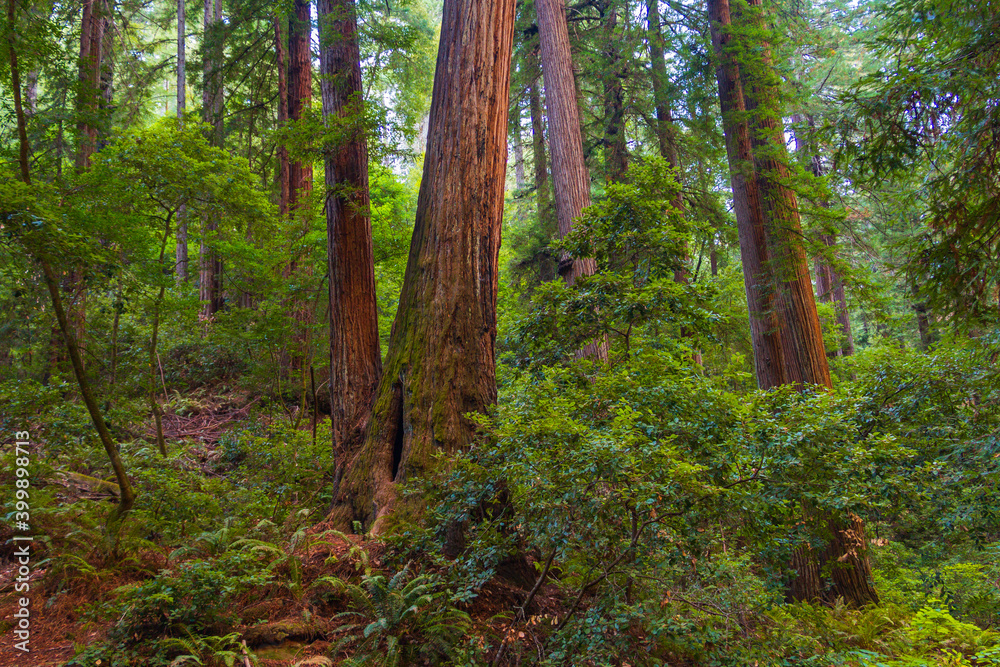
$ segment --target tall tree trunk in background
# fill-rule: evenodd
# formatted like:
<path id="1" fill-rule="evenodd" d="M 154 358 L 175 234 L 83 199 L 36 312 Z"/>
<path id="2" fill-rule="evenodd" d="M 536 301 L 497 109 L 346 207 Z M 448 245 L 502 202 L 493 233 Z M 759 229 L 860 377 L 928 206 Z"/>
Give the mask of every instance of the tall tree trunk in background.
<path id="1" fill-rule="evenodd" d="M 311 105 L 312 82 L 312 70 L 310 36 L 311 32 L 311 21 L 310 0 L 294 0 L 294 15 L 289 18 L 288 58 L 288 115 L 290 120 L 297 121 L 302 119 L 304 109 Z M 295 161 L 289 165 L 290 208 L 293 212 L 312 189 L 312 164 Z M 308 214 L 301 218 L 308 223 Z"/>
<path id="2" fill-rule="evenodd" d="M 464 415 L 483 411 L 496 401 L 495 354 L 498 265 L 507 157 L 507 117 L 515 0 L 445 0 L 428 130 L 428 142 L 409 257 L 385 364 L 364 446 L 351 462 L 341 487 L 340 501 L 330 518 L 343 524 L 359 518 L 376 533 L 396 502 L 396 482 L 424 475 L 434 464 L 435 451 L 454 453 L 471 444 L 478 428 Z"/>
<path id="3" fill-rule="evenodd" d="M 76 109 L 77 115 L 77 151 L 75 157 L 75 167 L 79 173 L 90 168 L 92 155 L 96 150 L 100 112 L 102 107 L 101 78 L 107 6 L 103 0 L 85 0 L 82 13 L 80 55 L 78 69 L 78 85 Z M 60 283 L 68 304 L 67 315 L 69 324 L 73 327 L 77 342 L 85 352 L 86 330 L 86 291 L 85 273 L 82 267 L 73 267 Z M 65 361 L 65 355 L 61 349 L 54 355 L 55 361 Z"/>
<path id="4" fill-rule="evenodd" d="M 656 120 L 656 134 L 660 153 L 670 166 L 676 168 L 679 164 L 677 153 L 674 128 L 669 104 L 668 89 L 668 78 L 665 62 L 665 47 L 660 23 L 659 0 L 647 0 L 647 24 L 651 66 L 651 74 Z"/>
<path id="5" fill-rule="evenodd" d="M 99 102 L 100 116 L 104 121 L 98 126 L 98 134 L 106 134 L 108 130 L 107 118 L 113 105 L 114 51 L 114 36 L 115 32 L 114 15 L 114 0 L 101 0 L 101 8 L 104 24 L 102 33 L 101 61 L 99 74 L 100 96 Z"/>
<path id="6" fill-rule="evenodd" d="M 590 202 L 589 173 L 584 160 L 579 112 L 565 10 L 562 0 L 537 0 L 536 5 L 548 120 L 556 217 L 560 239 L 571 230 L 573 221 Z M 596 270 L 596 261 L 592 258 L 573 258 L 565 257 L 560 259 L 559 272 L 568 285 L 572 285 L 579 277 L 593 275 Z M 603 338 L 587 344 L 580 355 L 606 361 L 608 354 L 607 340 Z"/>
<path id="7" fill-rule="evenodd" d="M 81 24 L 81 39 L 78 75 L 79 85 L 77 96 L 77 150 L 75 160 L 77 171 L 89 170 L 92 156 L 96 149 L 98 118 L 101 87 L 102 48 L 104 43 L 104 29 L 105 25 L 102 0 L 84 0 Z"/>
<path id="8" fill-rule="evenodd" d="M 672 118 L 668 93 L 668 79 L 665 61 L 665 47 L 660 23 L 659 0 L 647 0 L 647 26 L 651 65 L 652 83 L 656 121 L 656 133 L 660 154 L 672 168 L 677 169 L 677 178 L 680 179 L 680 163 L 677 142 L 677 131 Z M 688 271 L 686 267 L 689 256 L 689 250 L 685 244 L 684 251 L 685 266 L 674 273 L 675 282 L 688 284 Z M 684 212 L 683 196 L 679 193 L 672 203 L 677 212 Z M 703 362 L 700 350 L 693 350 L 693 360 L 699 365 Z M 682 328 L 681 337 L 689 337 L 693 335 L 692 331 Z"/>
<path id="9" fill-rule="evenodd" d="M 83 400 L 117 478 L 119 490 L 119 505 L 116 512 L 116 518 L 121 519 L 134 505 L 135 493 L 126 472 L 117 448 L 112 439 L 86 375 L 81 351 L 61 300 L 59 283 L 48 256 L 47 245 L 43 242 L 40 248 L 34 253 L 41 266 L 59 329 L 66 347 Z M 29 155 L 30 151 L 26 128 L 26 117 L 22 103 L 20 74 L 17 57 L 16 16 L 16 0 L 8 0 L 7 7 L 8 34 L 6 35 L 19 147 L 18 154 L 20 176 L 24 185 L 31 186 Z"/>
<path id="10" fill-rule="evenodd" d="M 278 100 L 277 115 L 278 127 L 282 127 L 288 121 L 288 95 L 287 72 L 287 61 L 284 42 L 281 32 L 281 19 L 275 15 L 274 21 L 276 60 L 278 87 Z M 277 148 L 278 160 L 278 177 L 280 190 L 279 211 L 282 217 L 287 216 L 290 210 L 290 167 L 287 149 L 283 143 L 279 143 Z"/>
<path id="11" fill-rule="evenodd" d="M 382 369 L 378 324 L 369 200 L 368 156 L 363 114 L 362 79 L 354 0 L 318 0 L 318 18 L 320 41 L 320 83 L 324 118 L 334 118 L 345 131 L 345 140 L 325 151 L 326 218 L 328 239 L 331 421 L 333 447 L 337 455 L 338 476 L 344 463 L 342 455 L 363 438 Z"/>
<path id="12" fill-rule="evenodd" d="M 541 75 L 538 51 L 533 49 L 528 56 L 530 82 L 529 89 L 529 106 L 532 130 L 532 149 L 534 168 L 534 179 L 538 220 L 543 231 L 550 237 L 557 233 L 557 228 L 549 185 L 548 168 L 546 155 L 544 122 L 539 85 Z"/>
<path id="13" fill-rule="evenodd" d="M 186 0 L 177 0 L 177 82 L 176 111 L 179 125 L 183 128 L 186 105 Z M 177 279 L 181 282 L 187 282 L 189 277 L 188 266 L 188 248 L 187 215 L 186 206 L 182 205 L 178 211 L 177 218 L 176 247 L 175 259 Z"/>
<path id="14" fill-rule="evenodd" d="M 828 356 L 838 357 L 843 356 L 850 356 L 854 354 L 854 344 L 846 298 L 845 286 L 840 275 L 832 265 L 822 256 L 818 256 L 815 261 L 816 281 L 816 293 L 820 302 L 827 303 L 832 302 L 836 309 L 836 321 L 842 337 L 837 349 L 829 352 Z M 835 234 L 821 234 L 820 239 L 827 248 L 833 249 L 837 248 L 837 238 Z"/>
<path id="15" fill-rule="evenodd" d="M 517 190 L 522 190 L 526 184 L 526 178 L 524 164 L 524 153 L 521 135 L 520 116 L 520 109 L 518 109 L 518 117 L 512 120 L 511 131 L 512 129 L 512 143 L 514 150 L 515 183 Z"/>
<path id="16" fill-rule="evenodd" d="M 836 319 L 841 335 L 841 342 L 837 349 L 828 353 L 829 357 L 851 356 L 855 352 L 844 285 L 841 276 L 822 253 L 815 258 L 815 272 L 816 294 L 819 301 L 825 303 L 834 302 L 836 310 Z M 811 173 L 818 179 L 824 175 L 823 163 L 818 153 L 812 148 L 811 137 L 800 137 L 797 130 L 794 136 L 796 152 L 805 156 L 809 160 Z M 831 252 L 838 246 L 835 231 L 820 235 L 819 239 Z M 811 134 L 815 127 L 814 116 L 808 115 L 807 122 Z M 791 118 L 796 123 L 801 123 L 802 117 L 798 113 Z M 827 202 L 821 202 L 821 206 L 827 208 Z"/>
<path id="17" fill-rule="evenodd" d="M 761 39 L 748 45 L 746 34 L 767 34 L 759 9 L 761 0 L 751 0 L 749 14 L 731 13 L 728 0 L 708 0 L 713 44 L 718 61 L 717 74 L 747 293 L 758 382 L 762 389 L 789 383 L 801 389 L 809 385 L 832 387 L 804 249 L 795 194 L 784 185 L 788 178 L 787 157 L 776 93 L 777 83 L 767 42 Z M 862 605 L 879 600 L 872 586 L 863 523 L 852 515 L 850 525 L 826 511 L 814 511 L 804 507 L 805 519 L 816 533 L 831 535 L 825 547 L 818 551 L 805 544 L 792 555 L 797 574 L 786 593 L 792 599 L 827 600 L 841 595 L 849 604 Z M 734 20 L 749 27 L 735 33 L 732 28 Z M 821 577 L 825 567 L 830 569 L 830 586 Z"/>
<path id="18" fill-rule="evenodd" d="M 628 165 L 627 140 L 625 130 L 625 94 L 623 82 L 627 74 L 627 64 L 621 53 L 620 35 L 616 32 L 618 22 L 616 0 L 611 0 L 604 6 L 603 47 L 604 64 L 602 85 L 604 96 L 604 134 L 603 141 L 606 178 L 608 182 L 620 182 L 624 180 Z"/>
<path id="19" fill-rule="evenodd" d="M 204 0 L 203 40 L 204 60 L 204 80 L 202 106 L 204 119 L 211 127 L 210 143 L 214 146 L 223 146 L 223 92 L 222 69 L 223 61 L 222 0 Z M 204 219 L 200 255 L 199 299 L 202 303 L 201 320 L 208 322 L 222 307 L 222 260 L 214 246 L 219 223 L 218 214 L 212 213 Z"/>
<path id="20" fill-rule="evenodd" d="M 37 96 L 39 71 L 37 68 L 30 71 L 26 74 L 25 94 L 26 112 L 27 116 L 34 116 L 37 111 Z"/>

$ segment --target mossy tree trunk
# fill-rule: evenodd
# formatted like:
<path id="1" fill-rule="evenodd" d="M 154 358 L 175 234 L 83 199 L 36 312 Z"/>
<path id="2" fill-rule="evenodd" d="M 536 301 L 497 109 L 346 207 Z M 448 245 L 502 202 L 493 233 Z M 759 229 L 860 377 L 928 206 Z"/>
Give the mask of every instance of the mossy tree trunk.
<path id="1" fill-rule="evenodd" d="M 763 389 L 789 383 L 802 390 L 809 386 L 832 387 L 802 236 L 796 196 L 787 185 L 789 174 L 777 89 L 778 83 L 767 42 L 759 36 L 767 33 L 759 0 L 750 0 L 748 8 L 730 8 L 729 0 L 708 0 L 708 10 L 717 64 L 717 75 L 750 316 L 751 333 L 758 384 Z M 859 606 L 879 600 L 871 585 L 863 522 L 854 516 L 850 523 L 827 511 L 805 511 L 810 531 L 826 540 L 826 547 L 817 551 L 804 544 L 792 557 L 797 574 L 785 592 L 791 599 L 824 600 L 834 591 L 849 603 Z"/>
<path id="2" fill-rule="evenodd" d="M 354 0 L 318 0 L 320 44 L 321 92 L 324 118 L 333 118 L 344 131 L 343 141 L 325 151 L 325 182 L 328 193 L 325 202 L 328 245 L 331 370 L 330 383 L 332 438 L 339 469 L 345 451 L 363 436 L 382 369 L 377 313 L 372 238 L 369 203 L 368 154 L 363 115 L 362 80 Z"/>
<path id="3" fill-rule="evenodd" d="M 555 209 L 560 239 L 571 231 L 573 222 L 590 203 L 590 178 L 583 154 L 580 118 L 564 0 L 537 0 L 536 7 L 548 124 Z M 559 272 L 567 284 L 573 285 L 579 277 L 594 275 L 597 267 L 594 258 L 571 258 L 567 256 L 560 259 Z M 608 357 L 608 342 L 604 336 L 589 343 L 579 352 L 580 356 L 606 361 Z"/>
<path id="4" fill-rule="evenodd" d="M 499 253 L 507 155 L 507 117 L 514 18 L 514 0 L 445 0 L 429 124 L 427 149 L 410 252 L 385 364 L 364 445 L 349 463 L 330 519 L 341 524 L 357 519 L 377 534 L 396 503 L 396 483 L 425 474 L 433 466 L 435 452 L 455 452 L 469 445 L 477 428 L 465 415 L 486 410 L 497 398 L 494 356 Z"/>
<path id="5" fill-rule="evenodd" d="M 203 47 L 204 69 L 202 111 L 204 121 L 211 126 L 210 143 L 214 146 L 222 146 L 224 138 L 224 96 L 222 74 L 224 52 L 223 47 L 224 25 L 222 19 L 222 0 L 204 0 Z M 203 223 L 202 238 L 199 256 L 199 298 L 202 303 L 201 320 L 208 322 L 223 306 L 222 279 L 222 259 L 215 247 L 219 224 L 218 213 L 209 213 Z"/>

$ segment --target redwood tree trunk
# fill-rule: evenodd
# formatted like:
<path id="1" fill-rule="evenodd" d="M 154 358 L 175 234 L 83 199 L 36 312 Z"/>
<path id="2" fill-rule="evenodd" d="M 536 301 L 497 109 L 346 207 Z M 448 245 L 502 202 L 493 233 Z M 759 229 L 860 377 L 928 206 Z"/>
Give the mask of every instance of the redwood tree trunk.
<path id="1" fill-rule="evenodd" d="M 410 252 L 389 348 L 365 444 L 351 462 L 331 519 L 342 524 L 357 518 L 377 533 L 396 501 L 396 482 L 423 475 L 433 464 L 436 451 L 455 452 L 467 446 L 474 438 L 477 426 L 464 415 L 483 411 L 497 399 L 494 356 L 499 253 L 504 194 L 510 66 L 514 21 L 514 0 L 445 0 L 428 130 L 428 142 Z"/>
<path id="2" fill-rule="evenodd" d="M 730 11 L 729 0 L 708 0 L 713 44 L 718 61 L 717 74 L 747 293 L 758 382 L 762 389 L 790 383 L 803 390 L 808 385 L 832 387 L 803 244 L 796 197 L 787 187 L 788 172 L 783 129 L 778 109 L 775 78 L 767 42 L 744 43 L 747 34 L 764 34 L 765 27 L 758 11 L 762 0 L 750 0 L 751 11 L 746 17 Z M 797 574 L 786 593 L 791 599 L 826 600 L 831 593 L 844 597 L 847 602 L 858 606 L 879 600 L 871 584 L 863 522 L 853 515 L 850 524 L 826 511 L 806 511 L 806 520 L 814 533 L 824 536 L 827 544 L 819 551 L 803 545 L 792 555 Z M 733 20 L 753 29 L 733 32 Z M 827 571 L 831 581 L 823 581 Z"/>
<path id="3" fill-rule="evenodd" d="M 311 104 L 312 78 L 311 52 L 310 43 L 311 21 L 310 0 L 294 0 L 294 14 L 290 17 L 289 24 L 288 57 L 288 117 L 294 121 L 302 120 L 303 110 Z M 298 161 L 289 164 L 289 180 L 290 208 L 294 211 L 298 206 L 299 202 L 307 196 L 312 187 L 312 165 Z"/>
<path id="4" fill-rule="evenodd" d="M 367 144 L 363 119 L 362 82 L 354 0 L 319 0 L 321 94 L 324 118 L 333 117 L 348 131 L 343 142 L 325 151 L 325 170 L 329 281 L 329 309 L 331 368 L 330 385 L 332 438 L 338 466 L 343 464 L 340 454 L 363 436 L 382 369 L 377 313 L 371 226 L 370 222 Z"/>
<path id="5" fill-rule="evenodd" d="M 537 0 L 536 5 L 548 120 L 555 207 L 559 237 L 563 237 L 571 230 L 573 221 L 590 202 L 589 173 L 584 160 L 580 123 L 568 30 L 563 0 Z M 562 257 L 558 270 L 568 285 L 573 285 L 579 277 L 593 275 L 596 270 L 596 261 L 592 258 L 576 258 Z M 608 354 L 607 340 L 602 338 L 587 345 L 579 354 L 606 362 Z"/>
<path id="6" fill-rule="evenodd" d="M 215 146 L 223 146 L 223 106 L 222 65 L 223 47 L 221 30 L 222 18 L 222 0 L 204 0 L 203 40 L 204 60 L 203 119 L 212 126 L 210 143 Z M 202 304 L 201 318 L 208 322 L 222 307 L 222 260 L 214 246 L 219 222 L 216 214 L 209 214 L 204 221 L 200 253 L 199 297 Z"/>
<path id="7" fill-rule="evenodd" d="M 288 121 L 288 95 L 287 72 L 287 61 L 283 39 L 281 32 L 281 19 L 275 16 L 274 23 L 278 92 L 277 123 L 280 128 Z M 280 192 L 279 211 L 282 217 L 289 215 L 290 205 L 290 167 L 287 149 L 283 143 L 279 143 L 277 148 L 278 162 L 278 176 Z"/>

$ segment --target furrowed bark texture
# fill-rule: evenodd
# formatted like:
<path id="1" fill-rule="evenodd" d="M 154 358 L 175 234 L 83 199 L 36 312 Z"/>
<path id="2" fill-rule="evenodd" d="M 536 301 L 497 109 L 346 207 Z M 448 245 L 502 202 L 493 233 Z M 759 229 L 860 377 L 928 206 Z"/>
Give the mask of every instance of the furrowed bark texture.
<path id="1" fill-rule="evenodd" d="M 367 141 L 363 121 L 362 80 L 354 0 L 318 0 L 320 47 L 321 92 L 324 118 L 332 118 L 346 131 L 341 142 L 325 151 L 326 212 L 328 247 L 331 366 L 330 386 L 332 438 L 338 466 L 343 465 L 342 452 L 363 436 L 382 369 L 377 313 L 369 198 Z"/>
<path id="2" fill-rule="evenodd" d="M 445 0 L 429 125 L 427 149 L 410 252 L 388 352 L 365 444 L 351 462 L 341 487 L 340 503 L 330 515 L 335 524 L 358 519 L 378 533 L 396 501 L 396 482 L 423 475 L 432 465 L 435 451 L 455 452 L 467 446 L 475 436 L 476 426 L 463 415 L 483 411 L 496 401 L 495 358 L 498 263 L 506 165 L 507 116 L 514 17 L 514 0 Z"/>
<path id="3" fill-rule="evenodd" d="M 536 6 L 548 118 L 550 151 L 552 159 L 552 176 L 557 223 L 560 239 L 572 229 L 573 221 L 590 202 L 589 173 L 584 161 L 578 104 L 564 3 L 560 0 L 537 0 Z M 565 257 L 560 260 L 559 271 L 566 283 L 572 286 L 579 277 L 593 275 L 596 270 L 596 261 L 592 258 L 573 258 Z M 587 344 L 578 355 L 606 361 L 608 356 L 608 344 L 605 337 Z"/>
<path id="4" fill-rule="evenodd" d="M 760 39 L 748 45 L 744 25 L 759 35 L 766 27 L 758 10 L 762 0 L 750 0 L 750 14 L 731 13 L 728 0 L 708 0 L 713 44 L 718 61 L 717 74 L 748 301 L 758 383 L 762 389 L 789 383 L 801 390 L 808 385 L 832 387 L 803 243 L 795 194 L 783 184 L 788 178 L 787 160 L 768 44 Z M 821 600 L 830 595 L 842 595 L 848 603 L 859 606 L 879 600 L 871 584 L 863 526 L 859 518 L 852 516 L 852 525 L 826 511 L 806 512 L 806 520 L 814 533 L 826 536 L 826 546 L 817 551 L 804 544 L 792 556 L 797 575 L 785 593 L 792 599 Z"/>

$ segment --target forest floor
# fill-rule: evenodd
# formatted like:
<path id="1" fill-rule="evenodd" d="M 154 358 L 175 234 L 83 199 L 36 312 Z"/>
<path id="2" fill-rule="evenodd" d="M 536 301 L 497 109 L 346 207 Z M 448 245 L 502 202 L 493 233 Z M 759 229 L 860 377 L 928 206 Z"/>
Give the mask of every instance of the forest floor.
<path id="1" fill-rule="evenodd" d="M 346 596 L 329 598 L 320 604 L 302 593 L 323 577 L 360 581 L 363 568 L 379 572 L 387 545 L 379 540 L 336 532 L 336 537 L 323 537 L 332 527 L 321 521 L 305 532 L 318 537 L 298 559 L 300 586 L 296 595 L 289 587 L 269 584 L 239 596 L 228 610 L 242 623 L 224 630 L 238 633 L 243 654 L 236 664 L 278 667 L 339 664 L 351 650 L 350 630 L 357 634 L 357 620 L 343 614 L 352 608 Z M 66 664 L 82 650 L 109 641 L 109 633 L 119 619 L 102 617 L 86 610 L 114 601 L 122 588 L 148 580 L 151 573 L 163 571 L 173 564 L 164 550 L 142 549 L 128 557 L 129 564 L 116 563 L 111 556 L 80 555 L 89 562 L 81 567 L 88 575 L 75 571 L 69 582 L 52 569 L 49 550 L 43 542 L 32 555 L 33 567 L 28 582 L 31 588 L 30 652 L 26 654 L 14 646 L 18 642 L 8 618 L 0 623 L 0 667 L 37 667 Z M 471 601 L 455 605 L 470 616 L 476 636 L 498 637 L 507 632 L 515 644 L 531 640 L 531 627 L 556 616 L 565 602 L 553 585 L 540 588 L 526 612 L 526 622 L 511 630 L 510 614 L 524 603 L 529 590 L 495 576 Z M 231 429 L 245 425 L 252 402 L 231 398 L 203 400 L 186 414 L 165 414 L 164 432 L 172 450 L 183 446 L 187 454 L 207 475 L 221 455 L 217 445 L 221 436 Z M 84 504 L 89 512 L 113 499 L 111 494 L 93 486 L 100 480 L 72 472 L 44 482 L 61 488 L 58 497 L 63 505 Z M 10 543 L 0 549 L 0 607 L 14 609 L 20 594 L 14 588 L 18 566 Z M 0 524 L 0 543 L 8 543 L 12 532 Z M 342 647 L 335 661 L 328 656 L 339 641 Z M 145 440 L 155 442 L 153 431 L 146 432 Z"/>

